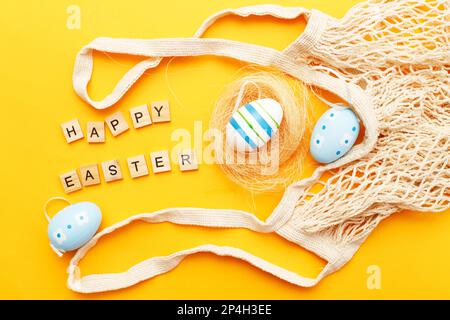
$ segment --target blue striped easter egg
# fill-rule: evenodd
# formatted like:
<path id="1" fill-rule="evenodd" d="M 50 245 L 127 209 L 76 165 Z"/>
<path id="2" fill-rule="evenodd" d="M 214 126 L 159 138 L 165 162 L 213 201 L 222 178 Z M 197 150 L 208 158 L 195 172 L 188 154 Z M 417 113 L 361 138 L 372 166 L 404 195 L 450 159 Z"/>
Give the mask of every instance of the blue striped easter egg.
<path id="1" fill-rule="evenodd" d="M 254 151 L 263 146 L 276 134 L 279 129 L 283 116 L 283 110 L 280 104 L 272 99 L 266 98 L 253 101 L 241 107 L 233 113 L 226 127 L 226 137 L 228 145 L 240 152 L 250 151 Z"/>

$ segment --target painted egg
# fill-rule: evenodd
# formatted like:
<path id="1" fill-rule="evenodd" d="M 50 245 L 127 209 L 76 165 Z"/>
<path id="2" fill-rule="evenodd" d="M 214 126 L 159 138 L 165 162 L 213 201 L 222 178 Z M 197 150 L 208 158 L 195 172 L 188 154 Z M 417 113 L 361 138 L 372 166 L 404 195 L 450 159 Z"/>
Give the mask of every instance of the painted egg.
<path id="1" fill-rule="evenodd" d="M 358 136 L 360 129 L 359 121 L 355 113 L 349 107 L 333 107 L 322 115 L 316 124 L 312 133 L 310 144 L 310 151 L 314 159 L 321 163 L 331 163 L 345 155 L 353 146 Z"/>
<path id="2" fill-rule="evenodd" d="M 226 127 L 226 136 L 228 145 L 240 152 L 249 151 L 254 151 L 267 143 L 278 131 L 283 117 L 283 110 L 280 104 L 272 99 L 266 98 L 253 101 L 241 107 L 233 113 Z"/>
<path id="3" fill-rule="evenodd" d="M 66 207 L 57 213 L 51 220 L 48 226 L 48 234 L 51 244 L 57 249 L 65 252 L 77 249 L 81 247 L 95 235 L 100 225 L 102 217 L 99 207 L 93 203 L 89 202 L 80 202 Z"/>

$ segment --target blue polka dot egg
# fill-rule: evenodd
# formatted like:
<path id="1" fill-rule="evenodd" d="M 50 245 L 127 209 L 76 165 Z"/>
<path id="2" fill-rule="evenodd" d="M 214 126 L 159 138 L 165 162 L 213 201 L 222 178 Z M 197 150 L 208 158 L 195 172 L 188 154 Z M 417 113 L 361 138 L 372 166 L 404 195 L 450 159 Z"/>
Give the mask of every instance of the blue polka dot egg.
<path id="1" fill-rule="evenodd" d="M 352 148 L 358 136 L 360 129 L 359 121 L 355 113 L 349 107 L 333 107 L 322 115 L 316 124 L 312 133 L 310 144 L 310 150 L 311 154 L 316 161 L 327 164 L 333 162 L 342 157 Z"/>
<path id="2" fill-rule="evenodd" d="M 48 226 L 48 236 L 53 247 L 62 252 L 78 249 L 91 239 L 97 231 L 100 225 L 102 217 L 101 212 L 98 206 L 91 202 L 80 202 L 66 207 L 57 213 L 51 220 Z"/>

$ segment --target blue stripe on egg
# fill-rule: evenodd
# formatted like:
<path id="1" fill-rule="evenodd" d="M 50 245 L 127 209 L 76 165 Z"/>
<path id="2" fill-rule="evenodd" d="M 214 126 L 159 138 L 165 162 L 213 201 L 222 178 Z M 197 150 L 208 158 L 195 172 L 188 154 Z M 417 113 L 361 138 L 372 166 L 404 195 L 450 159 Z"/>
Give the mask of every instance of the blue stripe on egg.
<path id="1" fill-rule="evenodd" d="M 245 107 L 246 109 L 249 113 L 256 121 L 261 128 L 265 130 L 265 131 L 269 137 L 272 137 L 272 130 L 271 126 L 267 123 L 257 110 L 250 104 L 247 104 Z"/>
<path id="2" fill-rule="evenodd" d="M 254 107 L 259 110 L 260 114 L 266 116 L 270 118 L 270 121 L 267 122 L 272 123 L 276 126 L 274 128 L 273 126 L 271 127 L 275 130 L 274 131 L 278 130 L 280 125 L 280 121 L 282 120 L 282 108 L 281 110 L 280 108 L 281 114 L 277 115 L 281 117 L 279 117 L 278 121 L 274 118 L 278 118 L 273 114 L 272 114 L 262 105 L 262 101 L 265 101 L 270 100 L 274 102 L 276 102 L 270 99 L 265 99 L 261 100 L 257 100 L 252 102 L 253 105 L 254 103 Z M 280 106 L 278 103 L 278 107 Z"/>
<path id="3" fill-rule="evenodd" d="M 234 115 L 230 120 L 229 122 L 232 126 L 239 134 L 252 148 L 256 148 L 257 147 L 256 145 L 245 132 L 239 125 L 234 118 Z"/>
<path id="4" fill-rule="evenodd" d="M 261 129 L 259 125 L 257 122 L 250 113 L 246 110 L 245 106 L 244 106 L 237 111 L 237 113 L 240 117 L 241 120 L 245 122 L 251 132 L 250 135 L 252 134 L 255 136 L 254 140 L 258 146 L 259 147 L 263 145 L 265 143 L 266 139 L 270 139 L 270 138 L 262 128 Z"/>
<path id="5" fill-rule="evenodd" d="M 272 132 L 272 136 L 278 131 L 279 127 L 279 125 L 277 121 L 279 120 L 278 117 L 275 117 L 268 112 L 271 110 L 267 110 L 257 101 L 255 101 L 251 103 L 252 106 L 259 114 L 268 124 L 271 128 Z"/>
<path id="6" fill-rule="evenodd" d="M 258 124 L 249 122 L 246 117 L 249 117 L 244 107 L 241 107 L 241 108 L 237 110 L 233 116 L 233 117 L 239 125 L 249 138 L 253 141 L 257 149 L 263 142 L 263 137 L 256 132 L 254 128 L 254 127 Z"/>

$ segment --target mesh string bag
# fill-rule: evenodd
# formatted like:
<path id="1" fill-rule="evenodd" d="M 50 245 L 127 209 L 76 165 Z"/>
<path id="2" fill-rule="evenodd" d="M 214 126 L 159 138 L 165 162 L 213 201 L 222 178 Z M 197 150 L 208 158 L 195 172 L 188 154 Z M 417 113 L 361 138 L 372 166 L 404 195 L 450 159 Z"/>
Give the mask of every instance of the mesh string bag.
<path id="1" fill-rule="evenodd" d="M 450 195 L 450 75 L 450 1 L 371 1 L 360 4 L 348 12 L 341 21 L 331 20 L 327 29 L 311 51 L 299 54 L 295 58 L 301 63 L 326 65 L 340 72 L 348 81 L 361 87 L 371 96 L 379 126 L 379 137 L 372 151 L 366 156 L 342 168 L 333 174 L 318 194 L 312 196 L 306 189 L 299 201 L 295 213 L 295 225 L 308 232 L 320 231 L 332 234 L 337 241 L 351 242 L 365 236 L 383 219 L 393 213 L 403 209 L 419 211 L 443 211 L 449 207 Z"/>
<path id="2" fill-rule="evenodd" d="M 380 221 L 394 213 L 407 209 L 428 212 L 444 211 L 450 207 L 450 4 L 448 0 L 371 0 L 356 5 L 341 19 L 336 19 L 318 11 L 301 8 L 264 5 L 224 10 L 208 18 L 192 38 L 160 39 L 129 39 L 97 38 L 81 49 L 75 62 L 73 81 L 75 91 L 85 102 L 98 109 L 108 108 L 118 101 L 145 71 L 156 67 L 164 57 L 210 55 L 225 56 L 266 67 L 275 68 L 306 85 L 329 91 L 345 101 L 355 111 L 365 128 L 363 140 L 337 161 L 317 168 L 311 177 L 295 182 L 286 188 L 283 198 L 266 221 L 261 221 L 250 213 L 229 209 L 172 208 L 150 213 L 138 214 L 102 230 L 74 255 L 68 269 L 68 287 L 74 291 L 87 293 L 121 289 L 169 271 L 174 268 L 187 256 L 201 252 L 207 252 L 240 259 L 283 280 L 299 286 L 312 287 L 326 276 L 338 270 L 351 259 L 361 244 Z M 167 256 L 149 258 L 123 272 L 82 276 L 78 264 L 92 247 L 105 235 L 124 227 L 135 220 L 153 223 L 164 222 L 222 228 L 245 228 L 258 232 L 273 232 L 323 258 L 328 263 L 315 278 L 304 277 L 238 248 L 208 244 L 186 249 Z M 227 15 L 269 15 L 283 19 L 294 19 L 303 15 L 307 21 L 305 31 L 283 51 L 230 40 L 201 38 L 204 32 L 218 19 Z M 100 101 L 92 101 L 87 91 L 93 68 L 93 50 L 104 52 L 145 56 L 144 60 L 128 71 L 110 94 Z"/>

